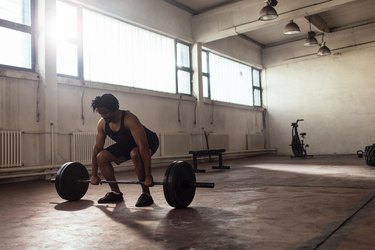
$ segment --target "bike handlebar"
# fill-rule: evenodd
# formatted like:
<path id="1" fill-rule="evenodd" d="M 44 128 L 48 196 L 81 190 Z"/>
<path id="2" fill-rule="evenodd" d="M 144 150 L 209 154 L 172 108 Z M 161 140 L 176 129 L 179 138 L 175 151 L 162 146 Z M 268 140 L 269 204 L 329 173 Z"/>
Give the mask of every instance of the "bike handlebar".
<path id="1" fill-rule="evenodd" d="M 296 127 L 298 126 L 298 122 L 300 121 L 304 121 L 304 119 L 297 119 L 295 123 L 294 121 L 291 125 L 291 126 Z"/>

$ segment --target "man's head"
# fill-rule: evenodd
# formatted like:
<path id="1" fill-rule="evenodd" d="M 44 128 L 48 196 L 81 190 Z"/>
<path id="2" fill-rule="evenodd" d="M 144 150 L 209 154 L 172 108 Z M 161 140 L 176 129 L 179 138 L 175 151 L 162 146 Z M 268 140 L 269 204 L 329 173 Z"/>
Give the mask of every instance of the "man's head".
<path id="1" fill-rule="evenodd" d="M 103 118 L 105 120 L 108 122 L 112 120 L 116 111 L 119 110 L 119 102 L 117 98 L 111 94 L 104 94 L 101 96 L 96 96 L 94 100 L 92 101 L 91 105 L 94 112 L 97 111 Z"/>

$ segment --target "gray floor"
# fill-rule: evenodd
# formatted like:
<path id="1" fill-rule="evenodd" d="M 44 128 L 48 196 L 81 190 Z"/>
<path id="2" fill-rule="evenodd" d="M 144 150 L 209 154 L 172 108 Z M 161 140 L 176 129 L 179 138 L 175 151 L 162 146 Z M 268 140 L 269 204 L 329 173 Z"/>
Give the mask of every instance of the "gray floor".
<path id="1" fill-rule="evenodd" d="M 4 184 L 0 184 L 0 249 L 374 249 L 375 221 L 375 168 L 366 166 L 364 159 L 360 159 L 354 156 L 323 156 L 310 159 L 291 159 L 287 157 L 262 156 L 224 162 L 231 166 L 231 170 L 214 170 L 206 163 L 199 166 L 208 172 L 197 174 L 197 181 L 215 182 L 215 189 L 199 189 L 190 207 L 186 209 L 172 209 L 164 199 L 162 187 L 156 187 L 152 189 L 155 205 L 147 208 L 136 208 L 134 204 L 141 189 L 136 185 L 125 185 L 121 187 L 125 195 L 125 202 L 117 204 L 101 205 L 96 202 L 108 189 L 107 185 L 91 186 L 83 199 L 77 202 L 65 202 L 55 192 L 54 185 L 46 181 Z M 162 180 L 165 168 L 156 168 L 154 172 L 154 180 Z M 134 172 L 120 173 L 118 179 L 134 179 Z"/>

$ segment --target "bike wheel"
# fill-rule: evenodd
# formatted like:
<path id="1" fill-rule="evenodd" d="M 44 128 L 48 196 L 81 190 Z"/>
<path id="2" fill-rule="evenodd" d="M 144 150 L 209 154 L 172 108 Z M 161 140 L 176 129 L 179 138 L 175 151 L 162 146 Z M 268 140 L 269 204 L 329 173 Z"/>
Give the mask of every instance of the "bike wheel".
<path id="1" fill-rule="evenodd" d="M 375 166 L 375 144 L 368 146 L 365 147 L 365 160 L 367 165 L 371 166 Z"/>

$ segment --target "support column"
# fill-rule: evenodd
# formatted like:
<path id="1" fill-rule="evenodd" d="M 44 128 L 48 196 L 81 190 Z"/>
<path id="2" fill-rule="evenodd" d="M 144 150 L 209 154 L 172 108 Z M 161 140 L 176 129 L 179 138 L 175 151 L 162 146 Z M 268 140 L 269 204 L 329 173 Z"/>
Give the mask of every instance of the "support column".
<path id="1" fill-rule="evenodd" d="M 204 100 L 203 93 L 202 62 L 202 43 L 195 43 L 192 47 L 192 58 L 193 80 L 193 96 L 197 99 L 196 114 L 196 124 L 194 129 L 194 133 L 198 133 L 202 135 L 201 138 L 201 148 L 204 148 L 204 140 L 203 129 L 204 131 L 203 123 L 204 119 L 203 118 Z"/>
<path id="2" fill-rule="evenodd" d="M 40 84 L 38 96 L 39 110 L 37 120 L 39 123 L 40 138 L 39 136 L 39 163 L 45 165 L 54 164 L 55 149 L 57 144 L 57 139 L 54 134 L 57 129 L 57 101 L 58 97 L 57 92 L 56 54 L 56 1 L 44 0 L 38 0 L 36 8 L 38 15 L 38 21 L 36 29 L 36 55 L 37 61 L 36 70 L 40 77 Z"/>

